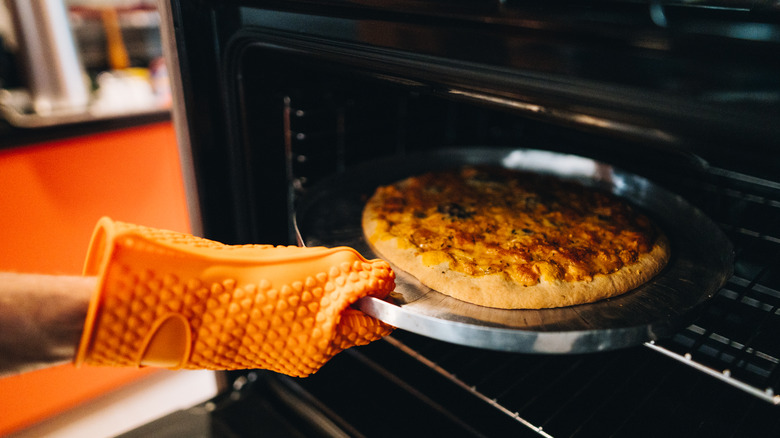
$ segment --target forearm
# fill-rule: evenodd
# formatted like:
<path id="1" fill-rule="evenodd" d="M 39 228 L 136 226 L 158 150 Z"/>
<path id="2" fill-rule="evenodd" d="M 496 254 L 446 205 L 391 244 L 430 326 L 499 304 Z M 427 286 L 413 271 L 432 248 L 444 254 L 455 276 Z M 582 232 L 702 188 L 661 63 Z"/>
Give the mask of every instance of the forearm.
<path id="1" fill-rule="evenodd" d="M 33 370 L 72 361 L 80 338 L 91 295 L 96 286 L 96 277 L 39 275 L 33 274 L 0 273 L 0 376 Z"/>

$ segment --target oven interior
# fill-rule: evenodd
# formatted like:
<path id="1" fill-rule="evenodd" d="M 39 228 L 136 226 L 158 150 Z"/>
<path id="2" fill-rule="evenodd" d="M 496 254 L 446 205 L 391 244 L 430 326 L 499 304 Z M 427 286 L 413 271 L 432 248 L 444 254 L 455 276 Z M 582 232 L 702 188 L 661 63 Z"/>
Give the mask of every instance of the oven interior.
<path id="1" fill-rule="evenodd" d="M 682 83 L 673 98 L 644 83 L 645 101 L 619 87 L 603 85 L 601 98 L 580 90 L 568 96 L 533 88 L 534 81 L 501 81 L 509 75 L 499 70 L 471 69 L 471 64 L 381 51 L 373 47 L 326 41 L 264 28 L 265 16 L 245 13 L 231 19 L 244 22 L 225 45 L 218 88 L 219 116 L 205 106 L 203 98 L 193 98 L 188 116 L 193 144 L 206 236 L 225 242 L 295 244 L 293 220 L 297 201 L 319 182 L 365 161 L 406 155 L 433 148 L 483 146 L 535 148 L 588 156 L 643 176 L 683 197 L 721 226 L 735 247 L 734 275 L 673 337 L 622 350 L 582 355 L 515 354 L 454 345 L 400 331 L 377 343 L 343 352 L 317 374 L 307 379 L 293 379 L 258 371 L 229 373 L 230 391 L 190 414 L 208 416 L 211 431 L 221 437 L 249 430 L 276 430 L 292 436 L 384 436 L 421 435 L 488 436 L 512 434 L 520 436 L 769 436 L 780 433 L 780 341 L 780 164 L 776 129 L 765 122 L 778 114 L 777 79 L 722 83 L 714 73 L 695 90 Z M 748 89 L 734 102 L 721 96 L 695 113 L 718 87 Z M 675 75 L 660 72 L 658 83 Z M 615 112 L 606 103 L 633 111 Z M 275 18 L 295 19 L 286 13 Z"/>
<path id="2" fill-rule="evenodd" d="M 316 74 L 300 66 L 275 79 L 244 84 L 247 99 L 241 118 L 246 121 L 247 168 L 253 170 L 252 201 L 245 205 L 252 222 L 263 226 L 248 229 L 255 242 L 292 233 L 290 221 L 269 213 L 284 210 L 293 214 L 296 200 L 323 179 L 366 160 L 446 146 L 510 146 L 586 154 L 647 177 L 681 195 L 706 212 L 726 231 L 736 249 L 735 275 L 691 324 L 672 338 L 623 351 L 592 355 L 558 356 L 510 354 L 450 345 L 408 333 L 397 333 L 386 341 L 350 352 L 316 376 L 300 381 L 270 379 L 262 389 L 281 396 L 289 392 L 315 400 L 338 419 L 340 428 L 370 436 L 383 433 L 373 417 L 356 409 L 360 405 L 401 418 L 411 434 L 421 433 L 431 423 L 431 434 L 443 432 L 441 420 L 457 435 L 466 430 L 489 435 L 519 428 L 553 436 L 590 436 L 608 431 L 615 436 L 638 436 L 669 432 L 717 436 L 725 431 L 778 430 L 775 404 L 780 403 L 779 345 L 776 335 L 780 329 L 780 279 L 778 275 L 780 248 L 776 232 L 780 217 L 778 182 L 716 166 L 691 153 L 643 143 L 635 144 L 623 137 L 586 132 L 519 116 L 511 111 L 445 99 L 371 78 Z M 250 61 L 245 76 L 258 79 L 266 70 Z M 265 190 L 269 185 L 288 188 L 278 194 Z M 276 145 L 273 153 L 257 145 Z M 277 127 L 267 128 L 269 118 Z"/>

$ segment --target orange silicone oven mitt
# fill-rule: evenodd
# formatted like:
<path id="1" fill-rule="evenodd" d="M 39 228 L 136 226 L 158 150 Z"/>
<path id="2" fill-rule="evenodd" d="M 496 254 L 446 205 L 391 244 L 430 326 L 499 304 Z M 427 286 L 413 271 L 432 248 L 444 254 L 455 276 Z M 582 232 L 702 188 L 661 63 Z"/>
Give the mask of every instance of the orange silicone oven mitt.
<path id="1" fill-rule="evenodd" d="M 75 362 L 95 365 L 134 366 L 150 365 L 175 369 L 207 369 L 222 370 L 263 368 L 294 376 L 306 376 L 315 372 L 334 355 L 347 348 L 371 342 L 391 333 L 391 327 L 349 306 L 358 299 L 368 295 L 384 298 L 394 289 L 394 274 L 386 261 L 367 260 L 350 247 L 335 248 L 256 245 L 232 246 L 186 234 L 123 223 L 104 218 L 98 223 L 90 245 L 84 274 L 98 277 L 98 285 L 91 302 Z"/>

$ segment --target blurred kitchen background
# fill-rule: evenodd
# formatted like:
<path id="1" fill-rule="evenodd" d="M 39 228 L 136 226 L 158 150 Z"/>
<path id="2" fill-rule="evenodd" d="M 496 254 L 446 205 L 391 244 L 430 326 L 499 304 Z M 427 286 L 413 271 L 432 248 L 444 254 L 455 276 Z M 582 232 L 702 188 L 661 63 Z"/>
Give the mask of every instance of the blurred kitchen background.
<path id="1" fill-rule="evenodd" d="M 72 123 L 143 113 L 165 112 L 170 108 L 170 92 L 166 67 L 163 60 L 159 29 L 159 15 L 155 0 L 5 0 L 0 5 L 0 89 L 0 117 L 13 126 L 30 128 Z"/>
<path id="2" fill-rule="evenodd" d="M 95 222 L 104 214 L 123 221 L 183 232 L 191 232 L 175 131 L 170 118 L 171 99 L 159 30 L 160 18 L 153 0 L 0 0 L 0 231 L 0 271 L 79 275 Z M 0 379 L 0 436 L 18 438 L 46 436 L 52 438 L 110 437 L 213 396 L 217 383 L 211 372 L 182 373 L 168 370 L 76 367 L 66 364 Z"/>

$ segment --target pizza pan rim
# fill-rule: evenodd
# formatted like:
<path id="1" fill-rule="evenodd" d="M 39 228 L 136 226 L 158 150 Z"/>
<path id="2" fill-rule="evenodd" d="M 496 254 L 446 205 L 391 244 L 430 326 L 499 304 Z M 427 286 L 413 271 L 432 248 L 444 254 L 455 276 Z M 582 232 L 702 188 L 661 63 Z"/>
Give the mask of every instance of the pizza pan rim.
<path id="1" fill-rule="evenodd" d="M 553 174 L 606 188 L 648 212 L 666 232 L 672 242 L 672 258 L 664 271 L 639 288 L 617 297 L 595 303 L 554 309 L 524 310 L 493 309 L 466 303 L 431 290 L 397 269 L 400 286 L 387 302 L 369 298 L 358 301 L 356 308 L 404 330 L 452 343 L 496 350 L 530 353 L 584 353 L 629 347 L 670 336 L 692 320 L 705 302 L 715 295 L 732 274 L 734 253 L 731 244 L 722 231 L 706 215 L 679 196 L 638 175 L 626 172 L 609 164 L 580 156 L 529 148 L 492 148 L 475 146 L 470 148 L 440 149 L 398 158 L 388 158 L 362 164 L 320 182 L 307 192 L 296 207 L 293 221 L 300 244 L 310 246 L 350 246 L 369 258 L 377 257 L 363 237 L 359 215 L 367 198 L 378 185 L 391 183 L 409 176 L 433 170 L 468 164 L 495 164 Z"/>

